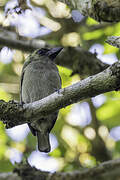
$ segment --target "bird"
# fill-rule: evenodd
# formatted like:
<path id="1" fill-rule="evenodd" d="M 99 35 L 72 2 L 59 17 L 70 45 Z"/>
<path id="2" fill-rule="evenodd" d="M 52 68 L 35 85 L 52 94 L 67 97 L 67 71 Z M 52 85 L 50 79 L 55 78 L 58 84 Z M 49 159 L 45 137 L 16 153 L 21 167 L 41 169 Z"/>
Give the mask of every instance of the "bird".
<path id="1" fill-rule="evenodd" d="M 64 48 L 60 47 L 56 47 L 52 48 L 43 48 L 35 50 L 32 54 L 29 55 L 24 64 L 22 70 L 20 84 L 20 102 L 23 106 L 24 103 L 31 103 L 38 100 L 42 99 L 57 91 L 59 92 L 59 89 L 61 89 L 61 77 L 60 77 L 58 69 L 54 61 L 56 57 L 61 51 Z M 31 131 L 34 136 L 37 136 L 38 144 L 38 149 L 40 152 L 44 152 L 48 153 L 51 149 L 49 137 L 50 132 L 54 125 L 56 121 L 58 114 L 59 110 L 46 116 L 41 118 L 41 117 L 36 121 L 31 121 L 28 125 Z"/>

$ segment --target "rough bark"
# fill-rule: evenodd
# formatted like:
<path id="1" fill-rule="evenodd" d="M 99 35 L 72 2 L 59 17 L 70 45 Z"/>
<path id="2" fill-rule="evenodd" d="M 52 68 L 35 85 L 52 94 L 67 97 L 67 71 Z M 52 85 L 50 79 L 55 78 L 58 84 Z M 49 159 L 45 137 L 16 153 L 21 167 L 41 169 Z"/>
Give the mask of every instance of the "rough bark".
<path id="1" fill-rule="evenodd" d="M 120 159 L 116 159 L 118 160 L 113 160 L 102 163 L 96 167 L 87 169 L 88 168 L 86 168 L 82 170 L 70 172 L 57 172 L 53 173 L 41 171 L 36 169 L 37 168 L 32 167 L 28 164 L 20 164 L 16 166 L 13 173 L 8 173 L 0 174 L 0 180 L 11 180 L 13 177 L 13 179 L 22 180 L 43 180 L 76 180 L 74 179 L 83 180 L 93 180 L 100 179 L 105 180 L 109 179 L 110 180 L 114 180 L 118 177 L 120 176 L 120 170 L 119 172 L 120 166 Z"/>
<path id="2" fill-rule="evenodd" d="M 23 107 L 17 103 L 15 103 L 11 101 L 7 103 L 1 100 L 0 103 L 0 117 L 2 121 L 6 124 L 7 124 L 7 128 L 8 128 L 28 122 L 36 120 L 40 117 L 45 116 L 57 110 L 65 107 L 71 104 L 78 102 L 78 101 L 93 97 L 102 93 L 103 93 L 115 90 L 119 90 L 120 86 L 120 63 L 118 62 L 117 62 L 102 72 L 95 75 L 87 78 L 72 85 L 62 89 L 41 100 L 28 104 L 24 104 Z"/>
<path id="3" fill-rule="evenodd" d="M 109 44 L 118 48 L 120 48 L 120 36 L 111 36 L 107 38 L 106 42 Z"/>
<path id="4" fill-rule="evenodd" d="M 101 0 L 103 1 L 99 0 L 57 0 L 67 4 L 71 9 L 76 9 L 80 11 L 84 16 L 89 16 L 93 18 L 98 21 L 109 22 L 116 22 L 120 21 L 120 1 L 118 0 Z"/>

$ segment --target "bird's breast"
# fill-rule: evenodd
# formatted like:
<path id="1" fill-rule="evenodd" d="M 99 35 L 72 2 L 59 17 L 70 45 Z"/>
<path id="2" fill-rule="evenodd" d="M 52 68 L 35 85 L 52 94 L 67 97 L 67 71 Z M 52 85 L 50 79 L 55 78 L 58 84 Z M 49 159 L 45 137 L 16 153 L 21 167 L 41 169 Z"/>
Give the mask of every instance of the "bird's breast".
<path id="1" fill-rule="evenodd" d="M 57 90 L 61 88 L 61 82 L 60 78 L 56 65 L 52 64 L 38 63 L 31 63 L 26 67 L 23 79 L 22 88 L 22 98 L 25 103 L 27 103 L 35 101 L 43 98 L 51 94 Z"/>

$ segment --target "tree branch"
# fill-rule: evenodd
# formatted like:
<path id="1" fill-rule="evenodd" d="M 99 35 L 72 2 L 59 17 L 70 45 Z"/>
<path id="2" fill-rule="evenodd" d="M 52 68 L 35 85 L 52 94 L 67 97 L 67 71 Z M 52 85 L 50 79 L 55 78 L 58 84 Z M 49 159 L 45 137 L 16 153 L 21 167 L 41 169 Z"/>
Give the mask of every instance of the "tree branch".
<path id="1" fill-rule="evenodd" d="M 46 45 L 45 41 L 41 40 L 36 40 L 38 41 L 32 40 L 26 40 L 28 41 L 23 40 L 25 41 L 21 40 L 13 39 L 9 37 L 3 36 L 1 33 L 0 36 L 0 45 L 5 46 L 9 46 L 7 47 L 21 50 L 31 52 L 34 50 L 36 50 L 36 49 L 45 47 Z"/>
<path id="2" fill-rule="evenodd" d="M 118 48 L 120 48 L 120 36 L 109 36 L 106 41 L 107 43 Z"/>
<path id="3" fill-rule="evenodd" d="M 93 54 L 87 51 L 80 47 L 76 47 L 78 48 L 67 48 L 58 56 L 57 57 L 55 63 L 56 61 L 56 64 L 69 68 L 73 70 L 73 74 L 78 72 L 81 77 L 82 78 L 98 73 L 110 66 L 100 61 L 96 56 L 96 54 Z M 31 40 L 24 39 L 23 41 L 22 37 L 19 41 L 17 38 L 17 34 L 0 27 L 0 31 L 3 31 L 1 32 L 0 33 L 0 45 L 3 46 L 7 46 L 10 48 L 18 49 L 23 51 L 32 52 L 37 49 L 40 48 L 47 46 L 49 46 L 43 40 L 39 40 L 35 39 Z"/>
<path id="4" fill-rule="evenodd" d="M 120 86 L 120 62 L 117 62 L 102 72 L 96 75 L 92 76 L 91 76 L 68 87 L 61 89 L 57 92 L 54 93 L 49 96 L 48 96 L 41 100 L 32 103 L 26 104 L 23 105 L 23 109 L 18 103 L 14 103 L 10 101 L 9 103 L 3 102 L 5 101 L 0 101 L 0 116 L 2 121 L 6 124 L 8 128 L 28 122 L 32 122 L 35 121 L 41 117 L 46 116 L 51 113 L 55 111 L 77 102 L 81 100 L 93 97 L 102 93 L 109 92 L 109 91 L 118 90 Z"/>
<path id="5" fill-rule="evenodd" d="M 120 159 L 115 159 L 117 160 L 112 160 L 102 163 L 96 167 L 87 169 L 84 169 L 80 171 L 66 172 L 57 172 L 53 173 L 41 171 L 36 169 L 37 168 L 32 167 L 28 164 L 18 164 L 15 168 L 13 173 L 5 173 L 0 174 L 0 179 L 5 180 L 11 180 L 15 179 L 24 180 L 22 179 L 29 180 L 33 179 L 36 180 L 40 179 L 43 180 L 69 180 L 75 180 L 73 179 L 86 180 L 88 179 L 95 180 L 99 178 L 102 179 L 116 180 L 115 179 L 120 176 L 120 170 L 119 172 L 120 166 Z"/>
<path id="6" fill-rule="evenodd" d="M 97 119 L 96 112 L 96 108 L 95 108 L 91 99 L 90 98 L 87 102 L 89 103 L 89 105 L 91 112 L 92 120 L 89 126 L 90 126 L 95 130 L 96 134 L 95 138 L 93 139 L 95 140 L 91 140 L 92 148 L 91 154 L 96 157 L 96 160 L 102 162 L 109 160 L 113 159 L 112 158 L 110 153 L 105 145 L 104 141 L 103 140 L 100 136 L 98 132 L 98 130 L 101 124 L 99 120 Z"/>
<path id="7" fill-rule="evenodd" d="M 63 49 L 65 50 L 58 56 L 57 57 L 55 63 L 56 61 L 56 64 L 69 68 L 73 70 L 73 74 L 78 73 L 82 79 L 91 75 L 97 74 L 98 73 L 102 71 L 108 67 L 109 67 L 109 65 L 104 63 L 101 61 L 96 57 L 98 55 L 95 53 L 93 54 L 87 51 L 80 47 L 72 48 L 68 47 L 70 48 Z"/>
<path id="8" fill-rule="evenodd" d="M 89 16 L 97 20 L 98 21 L 112 22 L 116 22 L 120 21 L 120 4 L 119 0 L 101 0 L 103 1 L 97 0 L 57 0 L 67 4 L 71 9 L 76 9 L 80 11 L 84 16 Z"/>
<path id="9" fill-rule="evenodd" d="M 115 179 L 115 176 L 119 176 L 120 174 L 120 170 L 119 172 L 120 166 L 120 159 L 115 159 L 117 160 L 113 160 L 102 163 L 98 166 L 93 168 L 85 169 L 80 171 L 66 172 L 65 173 L 61 172 L 57 172 L 53 173 L 40 171 L 33 167 L 30 167 L 30 165 L 26 164 L 25 165 L 21 164 L 16 167 L 14 171 L 15 172 L 23 179 L 33 179 L 34 177 L 34 180 L 39 179 L 46 180 L 50 179 L 48 180 L 69 180 L 67 179 L 72 180 L 77 179 L 81 180 L 94 179 L 94 180 L 98 178 L 103 179 L 103 177 L 106 178 L 108 177 L 109 180 L 112 179 L 116 180 Z"/>

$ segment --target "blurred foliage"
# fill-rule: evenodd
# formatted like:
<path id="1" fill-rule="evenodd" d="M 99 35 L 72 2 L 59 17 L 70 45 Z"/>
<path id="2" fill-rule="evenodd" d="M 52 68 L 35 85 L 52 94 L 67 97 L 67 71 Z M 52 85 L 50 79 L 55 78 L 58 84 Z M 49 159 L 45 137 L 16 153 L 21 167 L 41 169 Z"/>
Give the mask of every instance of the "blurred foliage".
<path id="1" fill-rule="evenodd" d="M 58 146 L 51 152 L 47 156 L 57 159 L 59 166 L 58 170 L 65 171 L 73 171 L 71 170 L 86 168 L 95 166 L 97 163 L 114 158 L 120 157 L 120 132 L 117 130 L 117 140 L 112 138 L 110 133 L 111 129 L 119 126 L 120 122 L 120 92 L 112 92 L 104 94 L 105 99 L 100 105 L 91 101 L 87 101 L 87 106 L 80 103 L 72 105 L 60 110 L 58 119 L 52 131 L 58 142 Z M 22 16 L 16 13 L 14 8 L 16 5 L 15 1 L 4 0 L 0 0 L 0 25 L 12 30 L 18 34 L 18 40 L 20 35 L 29 39 L 35 37 L 38 39 L 43 39 L 49 44 L 75 47 L 81 45 L 88 50 L 94 45 L 94 49 L 99 55 L 99 51 L 95 45 L 96 44 L 100 44 L 104 49 L 102 56 L 111 54 L 115 54 L 119 59 L 120 55 L 119 50 L 105 43 L 107 36 L 115 35 L 119 35 L 120 23 L 111 24 L 107 23 L 100 24 L 94 20 L 88 17 L 83 17 L 79 23 L 75 23 L 71 17 L 70 9 L 65 5 L 61 3 L 57 3 L 52 0 L 31 0 L 30 2 L 32 10 L 25 10 L 22 15 L 23 16 L 22 22 L 18 17 Z M 22 66 L 26 58 L 27 54 L 18 50 L 6 48 L 3 53 L 0 53 L 0 99 L 7 101 L 11 99 L 19 100 L 19 83 Z M 17 160 L 11 157 L 12 148 L 16 149 L 20 153 L 26 158 L 36 149 L 36 139 L 30 133 L 23 138 L 22 140 L 16 141 L 5 131 L 5 127 L 0 122 L 0 172 L 12 171 L 13 167 L 12 163 Z M 73 70 L 58 66 L 62 81 L 62 86 L 65 87 L 70 85 L 80 80 L 79 75 L 70 76 Z M 29 12 L 33 12 L 32 16 L 36 22 L 35 26 L 29 25 L 30 28 L 26 29 L 26 24 L 25 18 L 27 18 L 25 12 L 31 13 Z M 40 35 L 36 29 L 44 31 L 50 30 L 48 34 Z M 7 56 L 9 49 L 11 52 L 11 57 Z M 101 97 L 99 97 L 97 101 L 101 102 Z M 20 27 L 17 23 L 20 20 Z M 9 2 L 11 6 L 7 6 Z M 32 30 L 32 34 L 28 32 Z M 110 64 L 111 59 L 109 59 Z M 86 107 L 89 106 L 89 109 Z"/>

